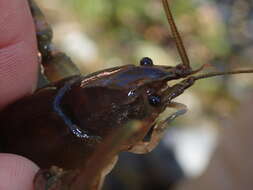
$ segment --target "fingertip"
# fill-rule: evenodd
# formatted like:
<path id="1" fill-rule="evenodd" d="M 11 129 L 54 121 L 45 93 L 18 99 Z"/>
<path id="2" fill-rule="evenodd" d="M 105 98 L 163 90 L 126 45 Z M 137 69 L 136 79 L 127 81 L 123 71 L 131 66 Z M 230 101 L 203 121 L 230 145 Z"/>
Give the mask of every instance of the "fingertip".
<path id="1" fill-rule="evenodd" d="M 36 41 L 35 30 L 29 7 L 26 0 L 13 1 L 7 0 L 0 0 L 0 69 L 0 108 L 27 94 L 31 94 L 36 86 L 38 69 L 37 48 Z"/>
<path id="2" fill-rule="evenodd" d="M 0 181 L 5 183 L 0 183 L 0 189 L 9 190 L 33 190 L 33 179 L 38 170 L 38 166 L 31 161 L 21 156 L 16 155 L 12 154 L 1 153 L 0 156 Z"/>
<path id="3" fill-rule="evenodd" d="M 28 1 L 26 0 L 13 1 L 7 0 L 0 0 L 0 10 L 1 8 L 0 15 L 0 48 L 8 46 L 16 43 L 20 41 L 25 40 L 29 43 L 35 47 L 36 47 L 31 37 L 32 35 L 34 39 L 35 38 L 35 34 L 33 21 L 28 4 Z"/>

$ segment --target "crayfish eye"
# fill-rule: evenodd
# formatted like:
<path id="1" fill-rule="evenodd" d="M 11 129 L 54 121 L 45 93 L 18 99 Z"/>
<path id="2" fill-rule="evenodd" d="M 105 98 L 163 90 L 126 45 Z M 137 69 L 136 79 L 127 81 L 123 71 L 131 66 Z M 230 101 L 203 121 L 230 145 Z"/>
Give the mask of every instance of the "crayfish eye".
<path id="1" fill-rule="evenodd" d="M 149 58 L 149 57 L 145 57 L 140 60 L 140 65 L 143 66 L 153 66 L 153 62 L 152 59 Z"/>
<path id="2" fill-rule="evenodd" d="M 161 100 L 160 96 L 155 95 L 151 95 L 147 98 L 149 98 L 149 101 L 150 105 L 155 106 L 156 106 L 160 105 L 161 101 Z"/>

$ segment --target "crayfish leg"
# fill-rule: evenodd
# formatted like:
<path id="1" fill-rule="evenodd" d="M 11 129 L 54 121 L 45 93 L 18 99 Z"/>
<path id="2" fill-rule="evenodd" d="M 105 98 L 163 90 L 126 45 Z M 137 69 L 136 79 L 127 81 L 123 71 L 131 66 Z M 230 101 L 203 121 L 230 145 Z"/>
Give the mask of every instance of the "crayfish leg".
<path id="1" fill-rule="evenodd" d="M 112 170 L 116 164 L 118 160 L 118 156 L 115 156 L 112 160 L 110 164 L 108 165 L 102 170 L 100 178 L 98 183 L 98 187 L 97 190 L 103 189 L 102 188 L 102 187 L 104 183 L 105 178 Z"/>
<path id="2" fill-rule="evenodd" d="M 41 169 L 36 175 L 34 179 L 34 189 L 37 190 L 71 190 L 71 186 L 74 182 L 75 179 L 79 172 L 77 170 L 65 171 L 61 168 L 55 167 L 57 166 L 53 166 L 49 169 Z"/>
<path id="3" fill-rule="evenodd" d="M 166 130 L 169 126 L 170 123 L 176 118 L 181 115 L 185 114 L 187 111 L 187 107 L 183 104 L 175 102 L 171 102 L 168 106 L 169 107 L 177 109 L 177 111 L 173 113 L 164 120 L 160 122 L 154 127 L 152 132 L 150 141 L 148 142 L 146 142 L 142 141 L 133 146 L 129 151 L 130 152 L 138 154 L 143 154 L 151 152 L 158 144 L 162 138 Z"/>
<path id="4" fill-rule="evenodd" d="M 80 74 L 80 72 L 76 65 L 72 62 L 72 61 L 65 53 L 61 52 L 56 48 L 52 42 L 53 35 L 53 31 L 51 26 L 50 25 L 47 21 L 44 15 L 34 0 L 28 0 L 31 12 L 34 22 L 36 33 L 38 49 L 39 51 L 38 56 L 40 61 L 43 66 L 44 69 L 42 69 L 47 79 L 51 82 L 57 81 L 66 77 L 74 75 Z"/>

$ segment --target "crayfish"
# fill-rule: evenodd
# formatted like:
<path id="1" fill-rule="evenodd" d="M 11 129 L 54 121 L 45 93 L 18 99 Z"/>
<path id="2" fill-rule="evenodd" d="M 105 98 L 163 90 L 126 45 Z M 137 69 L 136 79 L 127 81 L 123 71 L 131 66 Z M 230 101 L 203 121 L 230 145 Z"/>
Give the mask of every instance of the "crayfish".
<path id="1" fill-rule="evenodd" d="M 46 21 L 42 13 L 33 0 L 29 1 L 37 32 L 38 46 L 44 67 L 51 67 L 62 62 L 74 68 L 74 75 L 51 83 L 35 91 L 33 95 L 24 97 L 5 108 L 0 114 L 1 132 L 1 143 L 4 152 L 14 153 L 27 157 L 39 165 L 43 169 L 39 171 L 35 179 L 35 190 L 54 190 L 67 189 L 71 190 L 86 189 L 99 189 L 105 176 L 113 167 L 117 160 L 117 153 L 125 151 L 141 154 L 150 152 L 156 147 L 172 120 L 185 113 L 187 109 L 185 105 L 175 102 L 174 99 L 179 96 L 196 82 L 201 79 L 222 75 L 245 73 L 252 73 L 253 69 L 222 72 L 215 72 L 204 74 L 196 74 L 205 69 L 205 64 L 197 69 L 192 69 L 182 41 L 175 24 L 167 0 L 162 1 L 182 62 L 174 67 L 165 65 L 156 65 L 148 56 L 141 59 L 139 65 L 131 64 L 107 69 L 84 76 L 80 74 L 78 70 L 68 57 L 54 48 L 52 42 L 52 30 Z M 175 112 L 162 121 L 157 121 L 158 116 L 168 108 L 174 108 Z M 151 136 L 148 142 L 143 140 L 151 130 Z M 171 86 L 170 81 L 184 79 Z M 46 72 L 46 75 L 50 81 L 50 74 Z"/>

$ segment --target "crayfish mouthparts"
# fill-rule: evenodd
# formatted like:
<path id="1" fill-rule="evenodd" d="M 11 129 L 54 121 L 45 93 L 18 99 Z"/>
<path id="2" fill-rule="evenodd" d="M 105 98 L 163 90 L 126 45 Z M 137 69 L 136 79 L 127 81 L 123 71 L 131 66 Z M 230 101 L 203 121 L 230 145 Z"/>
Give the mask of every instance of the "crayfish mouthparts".
<path id="1" fill-rule="evenodd" d="M 166 105 L 170 104 L 173 99 L 182 94 L 185 90 L 193 85 L 196 79 L 194 77 L 190 77 L 172 86 L 167 88 L 167 89 L 163 94 L 162 99 L 162 103 Z"/>

